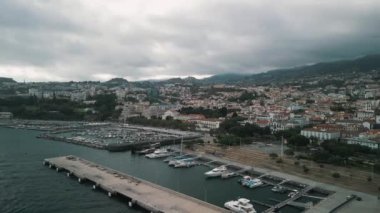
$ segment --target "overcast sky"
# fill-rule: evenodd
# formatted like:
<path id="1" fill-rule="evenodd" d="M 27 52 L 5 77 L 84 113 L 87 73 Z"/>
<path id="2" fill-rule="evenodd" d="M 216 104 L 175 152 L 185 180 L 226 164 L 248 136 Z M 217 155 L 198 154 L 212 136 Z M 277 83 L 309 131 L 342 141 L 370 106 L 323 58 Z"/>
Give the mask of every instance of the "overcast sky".
<path id="1" fill-rule="evenodd" d="M 0 76 L 11 77 L 19 81 L 107 80 L 113 77 L 122 77 L 130 80 L 153 79 L 183 76 L 203 77 L 221 73 L 255 73 L 282 67 L 288 67 L 322 61 L 349 58 L 380 52 L 380 0 L 291 0 L 287 1 L 269 0 L 139 0 L 132 1 L 124 0 L 0 0 Z"/>

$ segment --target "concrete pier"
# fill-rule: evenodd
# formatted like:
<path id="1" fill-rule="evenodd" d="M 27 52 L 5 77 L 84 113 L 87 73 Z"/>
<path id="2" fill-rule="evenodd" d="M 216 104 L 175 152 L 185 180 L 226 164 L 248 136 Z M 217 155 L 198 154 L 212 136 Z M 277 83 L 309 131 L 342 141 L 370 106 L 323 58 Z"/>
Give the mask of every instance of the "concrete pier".
<path id="1" fill-rule="evenodd" d="M 128 206 L 137 205 L 151 212 L 224 212 L 228 212 L 227 210 L 189 196 L 152 183 L 126 174 L 85 160 L 74 156 L 65 156 L 63 157 L 50 158 L 44 160 L 44 164 L 56 169 L 61 170 L 66 170 L 68 174 L 78 178 L 78 182 L 89 181 L 93 183 L 93 189 L 101 188 L 106 191 L 108 196 L 120 195 L 129 199 Z"/>

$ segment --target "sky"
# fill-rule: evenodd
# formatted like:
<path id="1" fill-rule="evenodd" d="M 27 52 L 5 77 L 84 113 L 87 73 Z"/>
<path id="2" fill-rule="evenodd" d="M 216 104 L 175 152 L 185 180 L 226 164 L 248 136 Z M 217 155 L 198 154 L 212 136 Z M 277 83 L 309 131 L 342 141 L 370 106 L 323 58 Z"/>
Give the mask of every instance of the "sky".
<path id="1" fill-rule="evenodd" d="M 104 81 L 116 77 L 121 77 L 131 81 L 191 76 L 200 78 L 222 73 L 257 73 L 278 68 L 290 67 L 324 61 L 352 58 L 368 54 L 380 53 L 380 0 L 291 0 L 287 1 L 271 0 L 131 0 L 0 0 L 0 76 L 13 78 L 18 81 L 70 81 L 95 80 Z"/>

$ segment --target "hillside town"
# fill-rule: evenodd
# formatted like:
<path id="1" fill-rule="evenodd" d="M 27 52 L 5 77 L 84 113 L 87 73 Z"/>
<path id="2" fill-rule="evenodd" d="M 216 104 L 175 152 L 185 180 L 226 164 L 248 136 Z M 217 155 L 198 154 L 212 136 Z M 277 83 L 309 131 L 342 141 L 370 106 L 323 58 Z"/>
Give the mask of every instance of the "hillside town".
<path id="1" fill-rule="evenodd" d="M 194 125 L 197 131 L 208 132 L 218 129 L 223 121 L 232 117 L 238 116 L 242 125 L 248 123 L 263 128 L 269 128 L 271 133 L 297 128 L 303 129 L 300 134 L 310 139 L 321 142 L 325 140 L 340 139 L 349 144 L 357 144 L 374 149 L 379 149 L 380 143 L 380 85 L 378 76 L 370 75 L 362 76 L 358 79 L 329 79 L 331 84 L 324 84 L 328 77 L 306 81 L 301 86 L 292 84 L 247 86 L 224 84 L 200 85 L 186 79 L 172 82 L 167 81 L 145 85 L 129 82 L 123 79 L 114 79 L 106 83 L 92 82 L 44 83 L 28 83 L 4 82 L 0 85 L 1 99 L 6 100 L 13 97 L 34 98 L 38 100 L 66 99 L 71 102 L 79 103 L 77 111 L 89 114 L 97 114 L 95 97 L 99 95 L 113 95 L 115 99 L 114 110 L 118 112 L 118 117 L 113 117 L 114 121 L 125 122 L 134 117 L 142 117 L 149 119 L 177 120 Z M 7 108 L 6 104 L 1 104 L 0 119 L 13 118 L 22 118 L 14 108 Z M 51 113 L 65 113 L 52 109 Z M 218 111 L 218 113 L 208 113 L 213 111 Z"/>

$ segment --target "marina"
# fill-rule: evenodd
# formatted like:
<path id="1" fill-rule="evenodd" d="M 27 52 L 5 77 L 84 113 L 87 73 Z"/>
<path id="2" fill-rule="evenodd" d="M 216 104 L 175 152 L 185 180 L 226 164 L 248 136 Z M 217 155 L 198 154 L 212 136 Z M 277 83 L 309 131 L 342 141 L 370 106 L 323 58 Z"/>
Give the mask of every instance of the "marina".
<path id="1" fill-rule="evenodd" d="M 256 171 L 252 168 L 234 164 L 227 164 L 223 162 L 200 155 L 196 156 L 189 154 L 178 154 L 163 160 L 165 162 L 170 166 L 175 166 L 177 162 L 182 162 L 186 160 L 190 160 L 195 163 L 191 166 L 200 165 L 208 167 L 212 169 L 204 173 L 206 178 L 214 178 L 219 177 L 222 179 L 239 176 L 241 177 L 238 181 L 241 185 L 251 189 L 266 186 L 271 186 L 271 191 L 278 193 L 287 195 L 286 199 L 280 200 L 271 198 L 268 200 L 276 203 L 274 204 L 265 203 L 258 201 L 252 200 L 252 202 L 266 208 L 262 212 L 266 213 L 275 212 L 286 206 L 292 206 L 301 209 L 306 210 L 311 208 L 321 200 L 324 199 L 335 192 L 326 190 L 320 188 L 290 180 L 275 176 L 266 173 L 264 174 Z M 321 196 L 314 196 L 308 193 L 312 191 Z M 314 198 L 313 203 L 307 198 Z M 182 151 L 177 150 L 177 153 L 182 153 Z M 307 202 L 301 202 L 301 200 L 305 201 Z M 239 201 L 230 202 L 235 203 Z"/>
<path id="2" fill-rule="evenodd" d="M 42 132 L 37 137 L 45 140 L 63 142 L 99 149 L 104 149 L 113 152 L 125 151 L 129 150 L 136 151 L 146 148 L 154 144 L 165 145 L 170 145 L 182 143 L 191 143 L 195 140 L 200 138 L 202 134 L 195 132 L 184 131 L 169 129 L 149 127 L 109 122 L 80 122 L 58 121 L 44 121 L 12 120 L 5 123 L 0 123 L 0 126 L 16 129 L 38 130 Z"/>
<path id="3" fill-rule="evenodd" d="M 240 197 L 250 200 L 257 212 L 270 211 L 266 209 L 277 209 L 283 213 L 316 212 L 327 212 L 333 209 L 345 201 L 347 196 L 355 193 L 334 186 L 318 183 L 314 183 L 305 179 L 285 174 L 244 165 L 206 154 L 199 155 L 183 152 L 174 148 L 175 154 L 169 158 L 151 159 L 131 152 L 113 153 L 91 148 L 64 143 L 47 142 L 35 137 L 39 132 L 25 130 L 0 128 L 2 134 L 6 139 L 3 144 L 9 148 L 1 149 L 7 151 L 0 156 L 0 168 L 6 172 L 15 167 L 16 171 L 28 171 L 32 169 L 42 175 L 36 179 L 28 173 L 26 178 L 21 174 L 16 175 L 23 180 L 32 180 L 37 183 L 27 184 L 34 187 L 41 178 L 39 183 L 45 186 L 47 195 L 52 193 L 63 202 L 71 202 L 58 195 L 63 190 L 69 190 L 73 192 L 72 196 L 81 195 L 81 198 L 98 199 L 98 202 L 110 202 L 104 198 L 104 189 L 94 195 L 86 190 L 87 187 L 77 187 L 74 181 L 61 181 L 62 177 L 50 172 L 46 173 L 33 165 L 39 164 L 46 157 L 62 156 L 72 154 L 89 160 L 103 166 L 153 183 L 187 195 L 222 208 L 227 201 L 236 200 Z M 377 205 L 374 199 L 362 193 L 357 193 L 364 201 L 353 200 L 339 208 L 339 211 L 359 206 L 365 210 L 372 206 L 375 210 Z M 209 171 L 224 164 L 229 172 L 233 172 L 238 175 L 225 179 L 221 177 L 208 179 L 204 173 Z M 176 169 L 167 165 L 170 159 L 177 156 L 181 156 L 185 159 L 192 159 L 197 164 L 190 168 Z M 260 179 L 264 184 L 252 189 L 240 186 L 237 180 L 246 175 Z M 135 212 L 128 207 L 129 199 L 111 193 L 113 202 L 109 203 L 107 209 L 116 206 L 120 208 L 128 208 L 128 212 Z M 2 180 L 14 182 L 13 184 L 23 185 L 23 183 L 12 177 L 3 176 Z M 10 154 L 17 157 L 19 163 L 9 162 L 10 168 L 6 162 Z M 288 191 L 284 193 L 274 192 L 272 188 L 279 185 Z M 33 197 L 35 193 L 26 191 L 20 194 L 20 198 L 29 194 Z M 297 196 L 289 197 L 290 193 L 295 190 L 301 193 Z M 2 202 L 3 208 L 13 209 L 7 202 Z M 15 132 L 11 135 L 17 135 L 17 139 L 8 138 L 8 132 Z M 45 198 L 42 202 L 51 205 L 50 198 Z M 93 183 L 88 180 L 83 183 L 92 187 Z M 50 209 L 44 206 L 40 211 Z M 363 206 L 370 201 L 372 205 Z M 10 190 L 5 191 L 12 195 Z M 99 198 L 96 194 L 103 195 Z M 305 187 L 310 189 L 303 191 Z M 16 199 L 17 203 L 22 201 Z M 35 205 L 33 208 L 38 209 Z"/>

